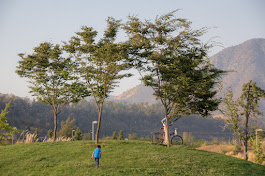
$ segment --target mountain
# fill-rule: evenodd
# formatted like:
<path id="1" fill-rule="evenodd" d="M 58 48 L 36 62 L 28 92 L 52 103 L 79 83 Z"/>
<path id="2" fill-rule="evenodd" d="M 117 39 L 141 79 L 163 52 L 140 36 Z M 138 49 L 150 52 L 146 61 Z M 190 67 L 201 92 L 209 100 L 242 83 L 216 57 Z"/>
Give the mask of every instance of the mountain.
<path id="1" fill-rule="evenodd" d="M 215 55 L 210 58 L 211 63 L 216 67 L 220 69 L 230 71 L 225 75 L 223 76 L 222 80 L 222 84 L 223 88 L 220 94 L 222 96 L 226 92 L 229 87 L 232 87 L 235 97 L 239 97 L 242 92 L 242 85 L 246 83 L 250 80 L 257 82 L 257 85 L 263 89 L 265 89 L 265 39 L 251 39 L 241 44 L 227 48 L 221 51 Z"/>
<path id="2" fill-rule="evenodd" d="M 133 88 L 132 88 L 117 96 L 113 97 L 113 100 L 121 102 L 132 103 L 148 102 L 150 104 L 158 103 L 159 102 L 155 97 L 153 94 L 153 89 L 150 87 L 145 86 L 141 84 Z"/>
<path id="3" fill-rule="evenodd" d="M 241 44 L 224 49 L 210 58 L 211 63 L 216 67 L 220 69 L 230 71 L 222 77 L 222 85 L 223 89 L 218 95 L 222 97 L 229 87 L 232 87 L 235 97 L 239 97 L 242 89 L 242 85 L 246 83 L 250 80 L 257 82 L 257 85 L 265 90 L 265 39 L 251 39 Z M 139 85 L 115 97 L 114 96 L 114 100 L 120 101 L 124 101 L 128 103 L 132 103 L 145 102 L 152 103 L 157 102 L 154 97 L 152 88 L 143 85 Z"/>

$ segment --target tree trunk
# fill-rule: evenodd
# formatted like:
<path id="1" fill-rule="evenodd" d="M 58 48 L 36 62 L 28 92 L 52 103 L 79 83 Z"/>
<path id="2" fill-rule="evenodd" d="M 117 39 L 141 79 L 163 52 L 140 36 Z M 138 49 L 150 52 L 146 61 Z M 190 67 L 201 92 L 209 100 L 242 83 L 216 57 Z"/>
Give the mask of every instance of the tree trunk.
<path id="1" fill-rule="evenodd" d="M 250 86 L 252 81 L 251 80 L 248 84 L 247 91 L 247 98 L 246 102 L 247 102 L 245 113 L 246 117 L 245 126 L 245 133 L 244 146 L 244 150 L 245 160 L 248 160 L 247 149 L 248 136 L 248 124 L 249 118 L 250 112 L 249 114 L 250 109 L 250 105 L 249 98 L 251 86 Z"/>
<path id="2" fill-rule="evenodd" d="M 247 140 L 248 142 L 247 137 L 244 141 L 244 150 L 245 160 L 248 160 L 247 147 Z"/>
<path id="3" fill-rule="evenodd" d="M 164 142 L 163 143 L 169 147 L 170 147 L 169 134 L 168 125 L 165 125 L 164 128 Z"/>
<path id="4" fill-rule="evenodd" d="M 56 140 L 57 135 L 56 137 L 57 126 L 57 115 L 55 111 L 54 113 L 54 130 L 53 141 L 57 141 Z"/>
<path id="5" fill-rule="evenodd" d="M 95 144 L 98 144 L 99 133 L 100 129 L 101 121 L 102 114 L 103 104 L 101 104 L 100 107 L 98 114 L 98 124 L 96 134 Z"/>

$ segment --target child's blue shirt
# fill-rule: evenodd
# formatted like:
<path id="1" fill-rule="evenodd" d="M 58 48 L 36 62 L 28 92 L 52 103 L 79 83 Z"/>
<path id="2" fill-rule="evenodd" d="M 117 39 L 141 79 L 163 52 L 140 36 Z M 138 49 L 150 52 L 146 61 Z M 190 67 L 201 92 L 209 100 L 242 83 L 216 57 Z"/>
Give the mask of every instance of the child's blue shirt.
<path id="1" fill-rule="evenodd" d="M 97 148 L 93 151 L 94 155 L 94 158 L 100 158 L 100 156 L 101 150 L 98 148 Z"/>

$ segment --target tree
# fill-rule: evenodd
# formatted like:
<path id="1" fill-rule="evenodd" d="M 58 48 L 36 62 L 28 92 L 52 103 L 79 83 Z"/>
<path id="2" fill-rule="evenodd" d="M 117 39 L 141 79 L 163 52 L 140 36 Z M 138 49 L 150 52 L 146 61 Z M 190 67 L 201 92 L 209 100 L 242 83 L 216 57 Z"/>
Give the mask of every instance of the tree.
<path id="1" fill-rule="evenodd" d="M 164 107 L 165 111 L 165 117 L 171 115 L 176 120 L 181 117 L 193 114 L 199 114 L 203 116 L 207 116 L 209 111 L 217 110 L 220 100 L 214 97 L 218 91 L 214 91 L 214 86 L 218 83 L 217 79 L 224 72 L 215 68 L 208 60 L 208 50 L 213 46 L 210 44 L 204 44 L 198 39 L 207 32 L 207 28 L 203 28 L 199 30 L 195 30 L 191 29 L 191 23 L 185 19 L 175 17 L 176 10 L 173 12 L 157 17 L 154 22 L 147 20 L 143 22 L 138 18 L 134 16 L 130 16 L 128 21 L 124 28 L 129 36 L 130 56 L 142 76 L 142 80 L 146 86 L 151 86 L 154 91 L 154 95 L 160 100 Z M 166 119 L 165 132 L 166 132 L 165 139 L 169 148 L 168 123 Z"/>
<path id="2" fill-rule="evenodd" d="M 1 110 L 0 119 L 0 142 L 1 144 L 3 140 L 5 140 L 10 139 L 13 133 L 15 132 L 19 132 L 20 131 L 15 128 L 9 125 L 8 121 L 8 117 L 7 119 L 6 116 L 8 113 L 8 108 L 9 108 L 12 101 L 12 99 L 10 99 L 8 103 L 6 105 L 4 110 Z"/>
<path id="3" fill-rule="evenodd" d="M 243 85 L 242 93 L 240 97 L 238 98 L 236 102 L 233 101 L 232 90 L 230 89 L 226 95 L 224 99 L 224 107 L 222 110 L 227 119 L 226 122 L 232 125 L 232 130 L 234 130 L 243 141 L 245 160 L 248 160 L 248 153 L 247 155 L 248 147 L 248 140 L 250 139 L 252 130 L 255 130 L 252 122 L 259 116 L 263 114 L 263 113 L 259 111 L 259 107 L 258 103 L 260 99 L 265 97 L 265 91 L 256 85 L 256 82 L 252 82 L 252 80 L 249 81 L 249 82 Z"/>
<path id="4" fill-rule="evenodd" d="M 78 127 L 75 132 L 73 139 L 74 141 L 81 140 L 82 140 L 83 136 L 81 131 L 79 127 Z"/>
<path id="5" fill-rule="evenodd" d="M 77 71 L 83 79 L 84 83 L 94 98 L 97 107 L 98 113 L 98 124 L 96 134 L 96 138 L 95 143 L 98 144 L 99 133 L 101 125 L 102 114 L 103 110 L 103 105 L 105 100 L 109 95 L 112 90 L 116 85 L 120 79 L 130 76 L 130 74 L 121 74 L 120 72 L 129 68 L 127 62 L 128 55 L 127 52 L 127 48 L 125 44 L 115 42 L 118 31 L 120 27 L 120 21 L 109 17 L 107 21 L 107 29 L 105 30 L 103 38 L 97 42 L 95 42 L 95 37 L 97 36 L 97 32 L 91 27 L 87 27 L 85 26 L 81 28 L 82 32 L 76 32 L 77 36 L 72 37 L 68 43 L 65 42 L 64 48 L 69 54 L 73 58 L 77 61 L 76 69 Z"/>
<path id="6" fill-rule="evenodd" d="M 36 128 L 34 136 L 35 141 L 37 141 L 39 137 L 38 129 Z"/>
<path id="7" fill-rule="evenodd" d="M 57 118 L 66 105 L 70 103 L 76 103 L 84 97 L 88 96 L 87 90 L 79 82 L 78 77 L 74 74 L 73 69 L 74 64 L 70 58 L 65 58 L 59 45 L 55 45 L 55 46 L 50 43 L 45 42 L 34 48 L 34 51 L 32 55 L 19 54 L 21 59 L 17 68 L 16 73 L 22 77 L 28 78 L 30 86 L 29 87 L 34 96 L 36 96 L 38 100 L 44 103 L 49 104 L 52 108 L 54 116 L 54 133 L 53 140 L 56 141 L 57 122 Z"/>
<path id="8" fill-rule="evenodd" d="M 75 120 L 73 118 L 71 121 L 69 117 L 66 121 L 61 121 L 61 130 L 59 132 L 59 136 L 68 138 L 72 138 L 72 130 L 75 130 L 76 128 L 75 124 Z"/>
<path id="9" fill-rule="evenodd" d="M 47 136 L 50 138 L 52 138 L 53 134 L 53 132 L 50 128 L 47 133 Z"/>
<path id="10" fill-rule="evenodd" d="M 112 136 L 112 140 L 116 140 L 117 139 L 117 135 L 116 131 L 114 131 Z"/>
<path id="11" fill-rule="evenodd" d="M 120 130 L 118 138 L 119 140 L 123 140 L 124 139 L 123 132 L 124 131 Z"/>

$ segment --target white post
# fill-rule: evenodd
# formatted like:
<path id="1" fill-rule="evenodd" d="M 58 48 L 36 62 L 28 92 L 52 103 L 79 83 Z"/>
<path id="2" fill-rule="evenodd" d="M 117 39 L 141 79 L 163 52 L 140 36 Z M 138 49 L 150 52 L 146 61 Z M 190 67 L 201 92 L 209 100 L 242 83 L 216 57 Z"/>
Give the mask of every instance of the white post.
<path id="1" fill-rule="evenodd" d="M 72 142 L 73 140 L 73 134 L 75 131 L 76 130 L 72 130 Z"/>
<path id="2" fill-rule="evenodd" d="M 256 129 L 256 147 L 258 145 L 258 141 L 257 132 L 260 131 L 264 131 L 261 129 Z"/>
<path id="3" fill-rule="evenodd" d="M 94 131 L 94 124 L 98 123 L 96 122 L 98 121 L 92 121 L 92 140 L 95 140 Z"/>
<path id="4" fill-rule="evenodd" d="M 13 141 L 13 130 L 12 133 L 12 146 L 14 142 Z M 17 130 L 16 126 L 15 128 L 14 126 L 13 129 Z"/>

